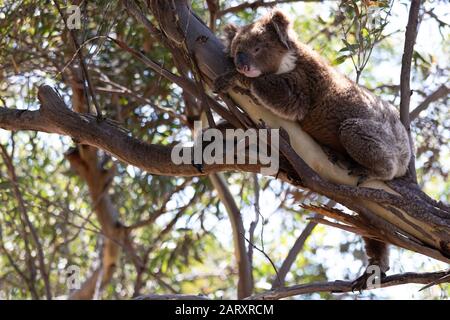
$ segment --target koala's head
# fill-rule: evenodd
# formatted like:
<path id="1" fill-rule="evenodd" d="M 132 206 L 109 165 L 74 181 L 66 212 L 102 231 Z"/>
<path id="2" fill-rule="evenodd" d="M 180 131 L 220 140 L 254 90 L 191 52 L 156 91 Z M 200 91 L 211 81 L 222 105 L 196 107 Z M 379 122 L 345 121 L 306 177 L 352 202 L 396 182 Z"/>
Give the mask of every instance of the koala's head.
<path id="1" fill-rule="evenodd" d="M 226 35 L 225 42 L 227 52 L 233 59 L 237 70 L 241 73 L 248 77 L 257 77 L 263 74 L 270 74 L 275 73 L 279 74 L 292 71 L 295 67 L 296 58 L 292 49 L 295 39 L 293 39 L 289 20 L 280 10 L 274 10 L 267 15 L 253 23 L 240 28 L 232 24 L 227 25 L 224 30 Z"/>

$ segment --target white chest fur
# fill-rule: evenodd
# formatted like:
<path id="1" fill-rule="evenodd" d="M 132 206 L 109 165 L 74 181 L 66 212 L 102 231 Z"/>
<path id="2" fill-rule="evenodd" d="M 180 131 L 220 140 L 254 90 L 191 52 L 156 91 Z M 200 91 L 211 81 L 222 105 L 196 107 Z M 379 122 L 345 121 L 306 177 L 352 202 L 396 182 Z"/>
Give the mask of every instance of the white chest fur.
<path id="1" fill-rule="evenodd" d="M 291 72 L 295 67 L 297 58 L 294 52 L 290 51 L 283 56 L 279 67 L 276 73 L 277 74 L 281 74 Z"/>

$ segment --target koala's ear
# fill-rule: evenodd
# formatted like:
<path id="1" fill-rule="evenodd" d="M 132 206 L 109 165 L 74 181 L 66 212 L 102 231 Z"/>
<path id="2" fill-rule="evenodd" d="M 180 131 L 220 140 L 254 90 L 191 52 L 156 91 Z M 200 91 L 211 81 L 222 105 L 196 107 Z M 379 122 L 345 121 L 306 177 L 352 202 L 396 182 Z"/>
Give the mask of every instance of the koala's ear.
<path id="1" fill-rule="evenodd" d="M 225 47 L 225 51 L 226 53 L 230 53 L 231 45 L 232 41 L 235 37 L 238 31 L 239 30 L 237 26 L 233 24 L 228 24 L 224 26 L 222 40 Z"/>
<path id="2" fill-rule="evenodd" d="M 289 49 L 289 32 L 288 32 L 290 25 L 290 21 L 288 17 L 281 11 L 277 9 L 274 9 L 270 14 L 270 19 L 269 21 L 271 25 L 275 30 L 284 46 Z"/>

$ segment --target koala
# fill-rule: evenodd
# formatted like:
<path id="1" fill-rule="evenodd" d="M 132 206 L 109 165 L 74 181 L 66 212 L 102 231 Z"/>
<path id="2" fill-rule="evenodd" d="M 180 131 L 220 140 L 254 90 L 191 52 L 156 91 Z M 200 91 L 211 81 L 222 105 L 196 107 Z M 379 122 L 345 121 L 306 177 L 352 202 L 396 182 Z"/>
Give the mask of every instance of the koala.
<path id="1" fill-rule="evenodd" d="M 284 119 L 298 121 L 303 129 L 320 144 L 353 160 L 356 164 L 351 173 L 361 177 L 360 182 L 367 180 L 389 180 L 406 174 L 411 155 L 408 133 L 400 121 L 399 114 L 395 107 L 379 98 L 366 89 L 340 74 L 321 57 L 306 45 L 297 40 L 288 18 L 280 10 L 275 10 L 259 20 L 241 28 L 231 25 L 225 27 L 226 39 L 226 50 L 234 62 L 236 69 L 232 75 L 228 74 L 216 79 L 215 91 L 224 91 L 237 84 L 246 87 L 262 106 Z"/>
<path id="2" fill-rule="evenodd" d="M 282 118 L 293 121 L 298 121 L 302 128 L 306 132 L 320 144 L 353 161 L 355 165 L 349 173 L 360 177 L 359 182 L 369 179 L 388 180 L 405 175 L 411 156 L 411 151 L 407 132 L 400 120 L 398 112 L 395 107 L 377 97 L 369 91 L 339 73 L 328 63 L 308 46 L 298 41 L 291 27 L 291 22 L 281 11 L 275 10 L 260 19 L 241 28 L 231 25 L 225 26 L 225 43 L 226 51 L 233 60 L 235 68 L 232 72 L 218 77 L 215 82 L 215 91 L 224 92 L 234 86 L 243 87 L 250 91 L 260 105 Z M 382 275 L 389 269 L 388 252 L 386 244 L 365 238 L 370 265 L 379 265 Z M 366 280 L 363 275 L 360 282 Z"/>

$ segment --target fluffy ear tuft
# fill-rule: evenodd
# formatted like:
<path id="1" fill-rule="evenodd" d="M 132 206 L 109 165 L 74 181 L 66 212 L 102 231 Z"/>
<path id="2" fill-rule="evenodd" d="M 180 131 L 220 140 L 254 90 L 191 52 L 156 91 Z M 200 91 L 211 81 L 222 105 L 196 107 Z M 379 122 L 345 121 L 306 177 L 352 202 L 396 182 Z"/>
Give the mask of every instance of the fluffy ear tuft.
<path id="1" fill-rule="evenodd" d="M 224 26 L 223 32 L 222 41 L 225 47 L 225 51 L 226 53 L 230 53 L 231 45 L 232 41 L 235 37 L 238 31 L 239 30 L 237 26 L 233 24 L 228 24 Z"/>
<path id="2" fill-rule="evenodd" d="M 290 20 L 289 19 L 282 11 L 278 9 L 274 9 L 270 14 L 272 23 L 276 24 L 277 25 L 281 28 L 285 28 L 286 29 L 288 28 L 290 24 Z"/>
<path id="3" fill-rule="evenodd" d="M 271 24 L 269 25 L 274 28 L 284 46 L 289 49 L 289 35 L 290 21 L 288 17 L 280 10 L 279 9 L 275 9 L 271 11 L 267 17 L 267 24 Z"/>

